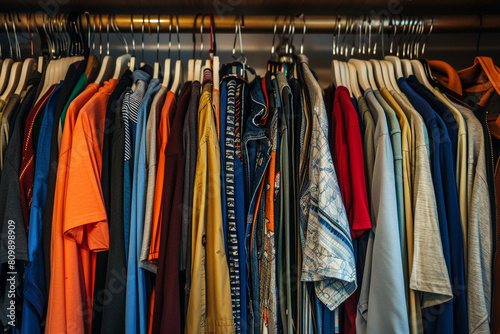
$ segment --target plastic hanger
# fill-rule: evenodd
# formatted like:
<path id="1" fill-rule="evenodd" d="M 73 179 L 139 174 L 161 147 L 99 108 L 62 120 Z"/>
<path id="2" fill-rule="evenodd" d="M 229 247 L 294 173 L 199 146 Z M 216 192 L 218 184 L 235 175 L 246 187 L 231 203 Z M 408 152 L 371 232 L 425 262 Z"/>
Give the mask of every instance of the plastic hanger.
<path id="1" fill-rule="evenodd" d="M 170 91 L 176 94 L 181 84 L 182 76 L 182 72 L 181 51 L 181 47 L 179 33 L 179 22 L 178 15 L 176 15 L 176 30 L 178 49 L 178 60 L 177 60 L 175 65 L 174 80 L 170 89 Z"/>
<path id="2" fill-rule="evenodd" d="M 12 66 L 9 77 L 8 83 L 3 93 L 0 97 L 3 101 L 7 101 L 12 95 L 14 93 L 20 78 L 23 66 L 23 62 L 15 62 Z"/>
<path id="3" fill-rule="evenodd" d="M 378 87 L 376 82 L 374 78 L 374 74 L 373 67 L 371 62 L 367 60 L 365 63 L 367 71 L 369 81 L 370 85 L 373 90 L 378 90 Z"/>
<path id="4" fill-rule="evenodd" d="M 129 66 L 129 61 L 130 63 L 131 56 L 128 49 L 128 44 L 126 40 L 121 33 L 117 25 L 115 20 L 115 16 L 113 14 L 112 24 L 113 30 L 117 33 L 120 40 L 121 40 L 125 47 L 125 54 L 118 57 L 117 57 L 115 65 L 115 70 L 113 76 L 113 78 L 118 80 L 121 76 L 126 70 Z"/>
<path id="5" fill-rule="evenodd" d="M 356 71 L 360 87 L 365 91 L 370 88 L 370 85 L 368 77 L 366 64 L 364 61 L 357 59 L 350 59 L 349 62 L 351 64 L 356 68 Z"/>
<path id="6" fill-rule="evenodd" d="M 1 100 L 6 101 L 10 98 L 15 91 L 20 79 L 23 63 L 19 60 L 21 60 L 21 53 L 19 43 L 15 26 L 15 19 L 11 20 L 14 36 L 15 45 L 14 46 L 16 62 L 12 66 L 10 72 L 8 81 L 7 86 L 0 97 Z M 20 22 L 19 15 L 18 17 Z"/>
<path id="7" fill-rule="evenodd" d="M 353 97 L 353 93 L 351 89 L 352 84 L 351 86 L 350 74 L 350 70 L 346 63 L 345 62 L 341 62 L 341 65 L 343 69 L 343 74 L 344 72 L 345 76 L 343 80 L 345 82 L 344 85 L 348 90 L 349 92 L 350 97 Z"/>
<path id="8" fill-rule="evenodd" d="M 373 68 L 374 76 L 378 85 L 378 87 L 388 87 L 384 79 L 382 71 L 382 68 L 380 64 L 377 60 L 373 59 L 370 59 L 370 62 Z"/>
<path id="9" fill-rule="evenodd" d="M 108 15 L 107 30 L 107 44 L 106 42 L 107 48 L 106 55 L 103 60 L 102 63 L 99 74 L 98 75 L 95 82 L 96 83 L 100 85 L 105 84 L 103 83 L 111 78 L 112 78 L 115 68 L 115 64 L 112 57 L 109 54 L 109 17 Z M 102 49 L 102 44 L 101 47 Z"/>
<path id="10" fill-rule="evenodd" d="M 15 91 L 15 94 L 20 95 L 25 88 L 27 83 L 35 69 L 37 63 L 33 56 L 33 40 L 30 28 L 30 22 L 31 14 L 27 14 L 27 29 L 30 39 L 30 45 L 31 57 L 26 59 L 23 63 L 20 78 Z M 19 20 L 19 15 L 18 18 Z"/>
<path id="11" fill-rule="evenodd" d="M 413 73 L 412 66 L 409 59 L 401 59 L 401 63 L 403 68 L 404 76 L 407 77 L 414 74 Z"/>
<path id="12" fill-rule="evenodd" d="M 359 87 L 358 79 L 356 75 L 357 71 L 355 66 L 351 63 L 346 63 L 346 65 L 349 69 L 349 73 L 351 86 L 353 96 L 358 99 L 358 98 L 362 96 L 362 94 Z"/>
<path id="13" fill-rule="evenodd" d="M 168 52 L 166 60 L 165 58 L 164 67 L 164 74 L 163 79 L 162 86 L 167 88 L 170 82 L 171 62 L 171 57 L 170 59 L 171 53 L 171 40 L 172 20 L 173 16 L 171 15 L 170 14 L 169 25 L 169 33 Z"/>
<path id="14" fill-rule="evenodd" d="M 8 83 L 12 66 L 14 64 L 13 55 L 13 51 L 10 36 L 8 29 L 7 16 L 7 14 L 4 14 L 4 26 L 6 30 L 7 39 L 9 44 L 10 56 L 11 57 L 7 58 L 3 61 L 1 70 L 0 75 L 0 94 L 3 92 Z M 11 21 L 10 18 L 10 13 L 9 16 L 9 21 Z"/>
<path id="15" fill-rule="evenodd" d="M 387 70 L 388 77 L 392 87 L 397 93 L 402 94 L 402 92 L 399 88 L 395 74 L 395 69 L 394 64 L 387 60 L 383 60 L 381 61 L 380 62 L 381 66 Z"/>
<path id="16" fill-rule="evenodd" d="M 398 78 L 404 77 L 403 74 L 401 59 L 399 57 L 395 56 L 386 56 L 384 59 L 388 61 L 393 65 L 396 77 L 396 78 L 400 79 Z"/>
<path id="17" fill-rule="evenodd" d="M 411 64 L 413 68 L 415 75 L 420 83 L 422 84 L 430 90 L 432 91 L 433 87 L 428 80 L 423 66 L 421 62 L 415 59 L 410 61 Z"/>

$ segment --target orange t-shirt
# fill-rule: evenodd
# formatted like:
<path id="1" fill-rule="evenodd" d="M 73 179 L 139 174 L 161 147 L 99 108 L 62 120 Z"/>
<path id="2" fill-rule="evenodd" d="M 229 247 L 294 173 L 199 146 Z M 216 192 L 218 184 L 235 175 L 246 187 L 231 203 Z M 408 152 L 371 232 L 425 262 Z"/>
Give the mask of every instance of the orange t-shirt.
<path id="1" fill-rule="evenodd" d="M 160 244 L 160 240 L 162 216 L 163 190 L 165 174 L 165 150 L 170 132 L 170 124 L 176 105 L 176 98 L 174 92 L 168 91 L 165 102 L 162 110 L 158 132 L 158 140 L 160 149 L 158 159 L 153 210 L 153 216 L 151 232 L 151 237 L 148 261 L 152 263 L 157 263 Z"/>
<path id="2" fill-rule="evenodd" d="M 92 310 L 96 252 L 109 249 L 109 241 L 107 219 L 100 182 L 102 158 L 101 160 L 104 131 L 104 122 L 107 102 L 118 81 L 113 78 L 100 87 L 92 82 L 70 105 L 66 119 L 60 152 L 54 203 L 51 249 L 51 277 L 46 329 L 46 333 L 91 333 Z"/>

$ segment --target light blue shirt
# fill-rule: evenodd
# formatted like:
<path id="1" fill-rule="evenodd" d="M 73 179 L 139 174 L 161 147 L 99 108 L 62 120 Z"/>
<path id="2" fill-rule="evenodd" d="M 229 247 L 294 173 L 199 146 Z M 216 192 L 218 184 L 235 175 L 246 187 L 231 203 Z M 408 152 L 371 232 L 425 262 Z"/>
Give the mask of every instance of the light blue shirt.
<path id="1" fill-rule="evenodd" d="M 146 169 L 146 131 L 147 119 L 154 96 L 160 89 L 160 81 L 157 79 L 151 79 L 138 110 L 137 115 L 131 115 L 132 122 L 137 116 L 137 129 L 135 139 L 134 152 L 132 196 L 131 203 L 130 233 L 127 269 L 126 314 L 126 333 L 134 333 L 147 334 L 148 310 L 148 282 L 146 278 L 147 273 L 139 264 L 143 235 L 143 228 L 145 212 L 147 176 Z"/>
<path id="2" fill-rule="evenodd" d="M 401 128 L 395 112 L 387 103 L 378 90 L 373 93 L 384 111 L 388 122 L 393 153 L 394 163 L 394 168 L 396 187 L 397 208 L 399 225 L 401 248 L 402 254 L 406 254 L 406 228 L 404 216 L 404 205 L 403 182 L 402 139 Z M 406 268 L 404 273 L 407 273 L 407 261 L 402 257 L 403 268 Z"/>
<path id="3" fill-rule="evenodd" d="M 356 331 L 361 334 L 370 332 L 375 333 L 409 333 L 408 315 L 406 307 L 400 236 L 399 232 L 394 161 L 389 129 L 385 112 L 378 102 L 372 90 L 368 88 L 364 95 L 376 124 L 374 133 L 375 159 L 372 182 L 371 189 L 371 211 L 373 227 L 369 237 L 365 268 L 358 306 L 358 314 L 356 320 Z"/>

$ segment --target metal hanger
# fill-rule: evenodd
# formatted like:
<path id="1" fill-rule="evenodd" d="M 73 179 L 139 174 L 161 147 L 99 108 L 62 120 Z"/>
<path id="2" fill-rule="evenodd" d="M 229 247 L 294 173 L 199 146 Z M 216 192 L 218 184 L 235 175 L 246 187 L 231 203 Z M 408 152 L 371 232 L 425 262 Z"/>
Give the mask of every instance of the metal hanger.
<path id="1" fill-rule="evenodd" d="M 164 66 L 164 74 L 163 79 L 162 86 L 168 88 L 169 82 L 170 82 L 171 62 L 171 38 L 172 24 L 172 20 L 173 16 L 171 15 L 170 14 L 169 25 L 169 32 L 168 49 L 167 58 L 165 59 Z M 159 44 L 159 39 L 158 42 Z"/>
<path id="2" fill-rule="evenodd" d="M 144 55 L 145 51 L 144 37 L 145 21 L 145 15 L 142 16 L 141 31 L 141 44 L 142 48 L 141 53 L 141 60 L 140 67 L 146 66 L 145 65 L 145 59 Z"/>
<path id="3" fill-rule="evenodd" d="M 12 95 L 15 91 L 20 78 L 23 62 L 21 62 L 21 55 L 19 43 L 17 35 L 15 18 L 15 16 L 13 20 L 9 13 L 9 22 L 11 22 L 14 35 L 15 45 L 14 44 L 15 58 L 17 61 L 12 64 L 7 82 L 5 89 L 0 97 L 0 99 L 6 102 Z M 16 15 L 20 23 L 19 14 Z"/>
<path id="4" fill-rule="evenodd" d="M 118 34 L 118 37 L 122 43 L 125 47 L 125 54 L 122 55 L 116 58 L 115 69 L 113 76 L 113 78 L 118 80 L 128 67 L 131 59 L 131 55 L 129 53 L 128 44 L 126 40 L 120 31 L 117 24 L 116 25 L 115 15 L 113 15 L 112 18 L 112 27 L 114 31 Z"/>
<path id="5" fill-rule="evenodd" d="M 156 60 L 154 64 L 154 71 L 153 78 L 157 79 L 159 78 L 160 70 L 159 58 L 160 46 L 160 15 L 158 15 L 157 24 L 157 41 L 156 56 Z"/>
<path id="6" fill-rule="evenodd" d="M 174 80 L 171 87 L 170 91 L 176 94 L 181 84 L 182 79 L 183 75 L 182 71 L 183 67 L 182 68 L 181 53 L 181 48 L 179 32 L 179 18 L 177 14 L 176 17 L 176 30 L 178 49 L 178 59 L 176 62 L 174 76 Z"/>
<path id="7" fill-rule="evenodd" d="M 30 38 L 30 46 L 31 56 L 24 60 L 21 71 L 16 88 L 15 92 L 13 93 L 20 96 L 22 92 L 25 88 L 28 81 L 31 77 L 36 67 L 37 61 L 33 57 L 33 37 L 31 33 L 30 26 L 30 18 L 31 18 L 30 14 L 27 14 L 26 26 L 27 28 L 28 34 Z M 17 14 L 19 22 L 19 14 Z"/>
<path id="8" fill-rule="evenodd" d="M 203 62 L 202 64 L 202 54 L 204 46 L 203 39 L 203 30 L 205 14 L 201 16 L 200 33 L 200 45 L 199 58 L 196 59 L 194 65 L 194 80 L 196 80 L 200 82 L 200 84 L 203 80 L 202 79 L 203 74 L 202 69 Z"/>
<path id="9" fill-rule="evenodd" d="M 192 35 L 193 48 L 192 53 L 192 58 L 188 60 L 188 76 L 187 74 L 188 81 L 194 81 L 195 57 L 196 59 L 196 28 L 197 20 L 201 15 L 202 14 L 197 14 L 193 20 Z"/>
<path id="10" fill-rule="evenodd" d="M 113 77 L 113 74 L 115 70 L 115 64 L 112 57 L 110 56 L 109 31 L 110 23 L 111 19 L 109 14 L 106 26 L 106 55 L 103 60 L 101 66 L 100 71 L 95 81 L 96 84 L 102 85 L 106 81 Z M 99 18 L 102 24 L 102 17 Z M 101 49 L 102 51 L 102 44 Z"/>

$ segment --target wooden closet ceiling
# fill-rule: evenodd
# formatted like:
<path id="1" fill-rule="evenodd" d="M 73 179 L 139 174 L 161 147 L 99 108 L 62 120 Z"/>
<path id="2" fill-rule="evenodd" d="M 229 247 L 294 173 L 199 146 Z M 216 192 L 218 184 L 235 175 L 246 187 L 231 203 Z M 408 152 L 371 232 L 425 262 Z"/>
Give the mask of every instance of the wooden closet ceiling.
<path id="1" fill-rule="evenodd" d="M 341 0 L 0 0 L 0 11 L 29 11 L 62 12 L 87 10 L 96 13 L 114 13 L 118 10 L 120 14 L 156 14 L 159 10 L 165 14 L 191 14 L 212 12 L 216 15 L 272 15 L 297 14 L 303 12 L 309 15 L 367 14 L 375 16 L 391 14 L 416 15 L 461 14 L 500 14 L 500 0 L 494 0 Z"/>

